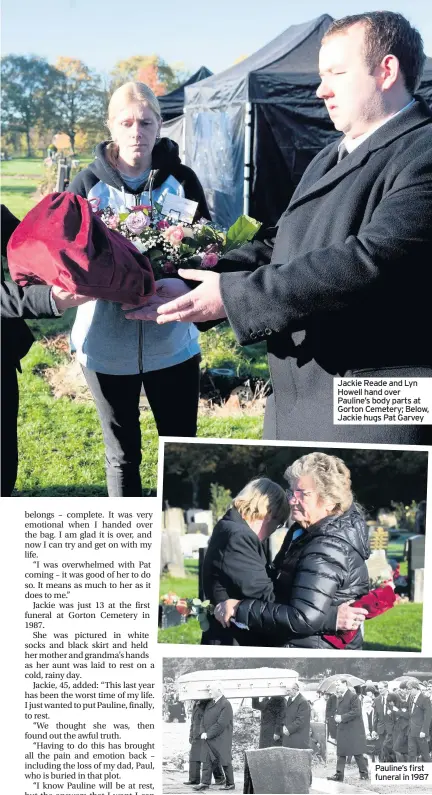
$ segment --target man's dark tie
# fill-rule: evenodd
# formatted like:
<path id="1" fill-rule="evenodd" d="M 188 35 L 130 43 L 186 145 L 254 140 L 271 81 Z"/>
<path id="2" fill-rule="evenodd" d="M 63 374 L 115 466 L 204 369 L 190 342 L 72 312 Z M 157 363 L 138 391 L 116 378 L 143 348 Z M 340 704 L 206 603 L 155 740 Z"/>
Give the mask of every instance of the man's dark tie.
<path id="1" fill-rule="evenodd" d="M 348 151 L 345 144 L 342 142 L 339 147 L 338 149 L 338 153 L 337 162 L 339 163 L 348 153 Z"/>

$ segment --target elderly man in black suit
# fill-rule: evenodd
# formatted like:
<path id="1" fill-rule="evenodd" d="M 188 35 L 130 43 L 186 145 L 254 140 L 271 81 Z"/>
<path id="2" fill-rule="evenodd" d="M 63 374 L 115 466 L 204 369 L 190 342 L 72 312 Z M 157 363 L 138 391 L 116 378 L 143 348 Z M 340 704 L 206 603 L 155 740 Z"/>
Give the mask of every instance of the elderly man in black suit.
<path id="1" fill-rule="evenodd" d="M 219 788 L 225 791 L 235 789 L 232 761 L 233 711 L 230 703 L 223 694 L 221 682 L 214 682 L 209 688 L 209 695 L 211 699 L 207 702 L 201 722 L 201 738 L 203 742 L 203 762 L 201 783 L 193 788 L 198 791 L 209 789 L 211 782 L 212 768 L 216 762 L 222 767 L 225 777 L 225 785 Z"/>
<path id="2" fill-rule="evenodd" d="M 382 681 L 378 683 L 379 694 L 374 701 L 374 715 L 373 728 L 378 736 L 378 753 L 380 762 L 388 762 L 394 760 L 393 747 L 393 733 L 395 720 L 392 705 L 388 703 L 388 682 Z"/>
<path id="3" fill-rule="evenodd" d="M 418 757 L 424 762 L 432 762 L 428 746 L 428 739 L 432 716 L 431 700 L 422 692 L 418 681 L 412 680 L 407 683 L 407 688 L 409 692 L 408 706 L 409 712 L 408 741 L 408 762 L 416 762 Z"/>
<path id="4" fill-rule="evenodd" d="M 310 727 L 311 709 L 309 703 L 300 692 L 298 683 L 294 682 L 286 688 L 287 698 L 285 713 L 282 730 L 283 740 L 283 747 L 302 749 L 310 749 Z"/>
<path id="5" fill-rule="evenodd" d="M 335 719 L 337 726 L 337 766 L 335 775 L 327 778 L 334 781 L 343 781 L 346 761 L 348 756 L 354 756 L 360 773 L 360 779 L 368 779 L 368 766 L 366 756 L 366 738 L 360 700 L 357 694 L 349 688 L 347 680 L 342 677 L 335 685 L 335 690 L 338 697 L 338 702 L 335 714 Z"/>
<path id="6" fill-rule="evenodd" d="M 181 298 L 181 287 L 159 282 L 159 293 L 150 307 L 131 316 L 168 321 L 212 322 L 227 317 L 241 346 L 266 340 L 274 394 L 267 400 L 264 438 L 323 441 L 431 443 L 432 427 L 419 423 L 362 424 L 333 424 L 333 376 L 412 377 L 432 376 L 429 294 L 425 287 L 429 271 L 432 239 L 432 112 L 423 99 L 414 95 L 420 82 L 425 55 L 420 35 L 401 14 L 379 11 L 346 17 L 333 23 L 324 37 L 319 56 L 320 84 L 316 94 L 324 101 L 331 120 L 344 137 L 326 147 L 309 165 L 288 207 L 275 228 L 261 230 L 253 241 L 222 258 L 214 271 L 180 271 L 186 278 L 202 284 Z"/>
<path id="7" fill-rule="evenodd" d="M 286 704 L 285 699 L 281 696 L 272 696 L 261 698 L 252 698 L 252 708 L 261 712 L 260 728 L 259 749 L 264 748 L 282 746 L 282 733 L 281 729 L 285 715 Z"/>
<path id="8" fill-rule="evenodd" d="M 202 719 L 207 704 L 207 700 L 196 700 L 193 705 L 191 716 L 189 739 L 190 744 L 189 761 L 189 780 L 183 783 L 187 785 L 196 785 L 200 784 L 201 778 L 201 768 L 203 753 L 203 746 L 204 742 L 201 738 L 202 728 Z M 225 777 L 219 765 L 215 762 L 212 766 L 213 773 L 216 784 L 225 784 Z"/>

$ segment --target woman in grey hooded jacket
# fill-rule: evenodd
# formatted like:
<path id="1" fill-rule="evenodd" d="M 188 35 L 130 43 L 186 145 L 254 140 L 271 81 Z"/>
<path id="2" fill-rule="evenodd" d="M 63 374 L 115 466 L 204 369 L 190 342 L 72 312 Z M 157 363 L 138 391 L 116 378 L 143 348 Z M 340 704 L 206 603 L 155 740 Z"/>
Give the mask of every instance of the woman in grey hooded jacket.
<path id="1" fill-rule="evenodd" d="M 108 496 L 143 496 L 139 470 L 141 459 L 141 441 L 139 411 L 140 394 L 143 386 L 154 416 L 159 435 L 196 436 L 197 413 L 199 394 L 199 367 L 200 353 L 197 328 L 192 324 L 173 323 L 161 326 L 152 321 L 128 321 L 120 304 L 99 300 L 90 302 L 78 312 L 72 332 L 72 341 L 99 414 L 105 442 Z M 165 138 L 160 139 L 161 115 L 157 98 L 145 84 L 131 81 L 115 91 L 110 99 L 108 123 L 113 140 L 97 146 L 95 161 L 77 175 L 68 189 L 90 200 L 95 209 L 102 210 L 108 207 L 117 212 L 142 204 L 160 203 L 169 192 L 197 202 L 196 218 L 210 217 L 202 187 L 193 171 L 180 163 L 177 144 Z"/>

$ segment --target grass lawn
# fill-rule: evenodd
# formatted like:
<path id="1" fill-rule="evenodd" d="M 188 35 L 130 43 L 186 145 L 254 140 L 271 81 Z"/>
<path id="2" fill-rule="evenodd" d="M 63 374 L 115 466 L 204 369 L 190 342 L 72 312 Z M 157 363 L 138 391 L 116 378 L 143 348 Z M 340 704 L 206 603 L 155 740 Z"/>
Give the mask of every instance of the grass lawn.
<path id="1" fill-rule="evenodd" d="M 93 402 L 77 402 L 67 397 L 53 398 L 49 386 L 43 377 L 43 371 L 60 363 L 61 359 L 39 343 L 35 343 L 22 363 L 23 372 L 19 375 L 20 391 L 19 437 L 19 464 L 16 493 L 22 496 L 106 496 L 104 465 L 104 450 L 99 421 Z M 204 416 L 199 419 L 198 432 L 201 437 L 260 438 L 262 433 L 262 417 L 229 417 L 217 418 Z M 150 496 L 156 494 L 157 458 L 158 438 L 151 411 L 141 412 L 141 426 L 143 459 L 141 467 L 141 474 L 144 495 Z M 37 328 L 39 335 L 42 321 Z M 63 318 L 60 323 L 69 323 Z"/>
<path id="2" fill-rule="evenodd" d="M 362 651 L 376 651 L 421 652 L 422 622 L 422 604 L 405 603 L 397 606 L 388 612 L 365 623 L 365 640 Z M 199 644 L 201 639 L 201 632 L 199 622 L 195 619 L 190 619 L 183 625 L 159 631 L 157 640 L 161 643 L 176 643 Z M 161 591 L 172 590 L 180 596 L 196 596 L 198 591 L 192 592 L 191 587 L 192 583 L 184 581 L 186 589 L 182 590 L 179 586 Z M 197 581 L 195 577 L 195 588 L 197 589 Z"/>
<path id="3" fill-rule="evenodd" d="M 35 194 L 43 173 L 43 160 L 34 158 L 19 158 L 8 161 L 1 161 L 1 168 L 2 201 L 14 215 L 21 219 L 35 205 Z"/>
<path id="4" fill-rule="evenodd" d="M 10 211 L 20 219 L 34 206 L 36 198 L 35 194 L 44 171 L 44 160 L 41 158 L 15 158 L 8 161 L 1 161 L 0 169 L 2 190 L 2 203 L 6 205 Z M 80 165 L 84 166 L 91 162 L 91 158 L 80 158 Z"/>

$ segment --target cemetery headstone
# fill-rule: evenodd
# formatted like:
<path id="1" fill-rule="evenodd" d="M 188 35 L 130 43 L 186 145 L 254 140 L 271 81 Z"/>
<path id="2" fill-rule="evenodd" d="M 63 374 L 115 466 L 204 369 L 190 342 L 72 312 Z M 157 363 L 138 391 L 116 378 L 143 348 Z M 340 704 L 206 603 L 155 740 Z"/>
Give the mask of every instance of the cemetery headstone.
<path id="1" fill-rule="evenodd" d="M 262 795 L 286 793 L 300 795 L 308 793 L 311 781 L 311 773 L 312 751 L 308 749 L 281 748 L 270 748 L 245 751 L 244 788 L 244 793 L 258 793 Z"/>

